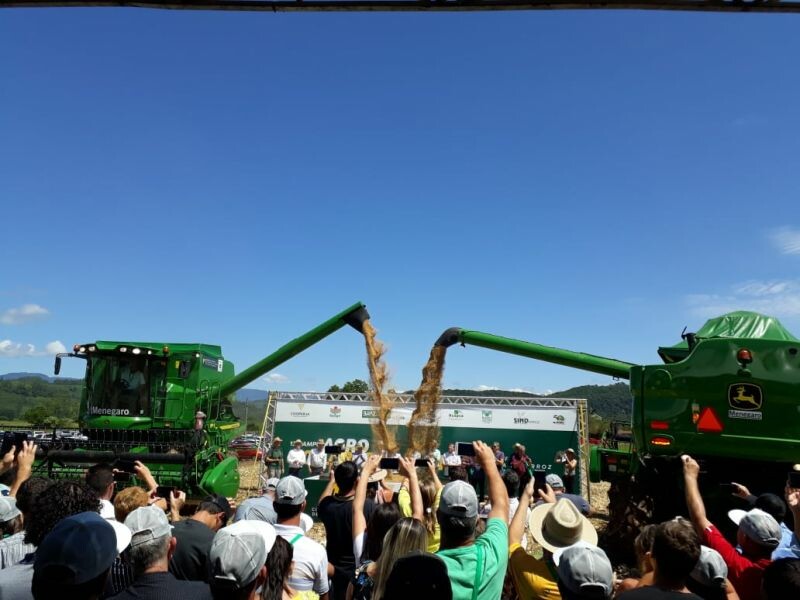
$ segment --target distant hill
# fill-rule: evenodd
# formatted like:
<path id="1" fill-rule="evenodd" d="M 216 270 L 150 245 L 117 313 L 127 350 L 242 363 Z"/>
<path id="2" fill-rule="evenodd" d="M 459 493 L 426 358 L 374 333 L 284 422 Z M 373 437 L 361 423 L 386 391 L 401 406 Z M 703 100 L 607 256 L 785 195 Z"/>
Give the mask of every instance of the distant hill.
<path id="1" fill-rule="evenodd" d="M 605 419 L 614 419 L 625 420 L 630 417 L 632 400 L 628 384 L 624 383 L 617 383 L 608 385 L 591 385 L 579 386 L 547 395 L 540 395 L 531 393 L 501 390 L 477 390 L 447 389 L 443 390 L 443 395 L 458 395 L 484 397 L 541 397 L 564 398 L 578 398 L 587 400 L 590 411 L 597 414 Z"/>
<path id="2" fill-rule="evenodd" d="M 8 373 L 0 376 L 0 380 L 9 381 L 28 378 L 36 378 L 51 382 L 56 378 L 39 373 L 15 372 L 17 373 Z"/>
<path id="3" fill-rule="evenodd" d="M 590 411 L 597 414 L 605 419 L 611 419 L 626 420 L 630 418 L 632 407 L 632 398 L 628 383 L 619 382 L 611 385 L 590 385 L 574 387 L 563 391 L 550 394 L 549 397 L 560 398 L 583 398 L 587 399 Z"/>
<path id="4" fill-rule="evenodd" d="M 265 402 L 267 397 L 268 392 L 267 391 L 248 388 L 244 388 L 237 391 L 236 396 L 237 401 L 244 402 L 260 401 Z"/>
<path id="5" fill-rule="evenodd" d="M 27 410 L 42 406 L 49 415 L 64 419 L 73 420 L 77 419 L 82 386 L 81 380 L 62 378 L 49 378 L 40 374 L 30 374 L 25 377 L 14 377 L 10 379 L 6 376 L 0 377 L 0 421 L 4 421 L 20 419 Z"/>

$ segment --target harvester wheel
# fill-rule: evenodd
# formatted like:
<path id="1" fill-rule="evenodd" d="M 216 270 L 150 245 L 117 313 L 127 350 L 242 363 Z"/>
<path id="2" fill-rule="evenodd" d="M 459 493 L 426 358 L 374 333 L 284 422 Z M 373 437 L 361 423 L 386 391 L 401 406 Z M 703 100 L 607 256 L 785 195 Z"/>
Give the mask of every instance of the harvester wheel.
<path id="1" fill-rule="evenodd" d="M 634 540 L 644 526 L 652 522 L 654 507 L 653 497 L 647 492 L 647 487 L 633 477 L 612 482 L 608 492 L 609 502 L 608 508 L 609 518 L 605 531 L 600 535 L 600 544 L 606 551 L 613 564 L 625 563 L 631 566 L 636 566 L 636 559 L 634 551 Z"/>

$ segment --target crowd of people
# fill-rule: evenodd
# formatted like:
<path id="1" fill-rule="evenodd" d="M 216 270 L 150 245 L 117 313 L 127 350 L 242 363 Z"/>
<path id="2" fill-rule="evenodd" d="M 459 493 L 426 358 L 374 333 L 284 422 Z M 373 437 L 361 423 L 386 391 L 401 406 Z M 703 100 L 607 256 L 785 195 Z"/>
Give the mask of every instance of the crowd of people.
<path id="1" fill-rule="evenodd" d="M 36 445 L 25 442 L 20 452 L 2 457 L 0 475 L 7 485 L 0 489 L 0 600 L 81 599 L 384 600 L 619 599 L 626 600 L 786 600 L 800 597 L 800 490 L 786 486 L 783 498 L 770 494 L 753 495 L 740 483 L 733 488 L 745 507 L 728 515 L 738 528 L 735 539 L 727 539 L 708 518 L 698 483 L 699 466 L 690 456 L 682 457 L 687 516 L 643 527 L 634 543 L 638 562 L 634 575 L 621 580 L 601 547 L 584 500 L 570 491 L 561 476 L 550 474 L 541 488 L 498 456 L 499 448 L 474 441 L 471 465 L 482 470 L 488 500 L 484 503 L 463 464 L 441 457 L 449 472 L 443 477 L 434 459 L 419 467 L 412 458 L 399 457 L 399 489 L 379 486 L 387 478 L 377 456 L 337 461 L 316 508 L 325 530 L 325 545 L 308 536 L 312 524 L 305 482 L 292 473 L 268 478 L 261 494 L 237 504 L 222 496 L 208 496 L 186 517 L 186 494 L 173 490 L 164 499 L 150 468 L 135 462 L 136 485 L 117 489 L 113 466 L 101 463 L 88 469 L 79 480 L 52 480 L 32 475 Z"/>

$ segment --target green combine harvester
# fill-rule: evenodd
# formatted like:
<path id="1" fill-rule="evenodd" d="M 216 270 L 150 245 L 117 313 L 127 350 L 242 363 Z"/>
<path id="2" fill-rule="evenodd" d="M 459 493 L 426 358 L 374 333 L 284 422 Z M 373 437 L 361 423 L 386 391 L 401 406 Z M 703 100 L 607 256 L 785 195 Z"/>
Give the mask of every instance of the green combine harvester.
<path id="1" fill-rule="evenodd" d="M 697 333 L 683 333 L 681 343 L 657 349 L 664 364 L 643 365 L 457 328 L 447 329 L 436 343 L 446 347 L 457 343 L 477 346 L 629 380 L 632 397 L 632 414 L 630 451 L 591 446 L 589 472 L 591 481 L 610 481 L 610 520 L 605 534 L 607 546 L 617 549 L 621 558 L 632 548 L 631 541 L 642 523 L 663 520 L 685 512 L 680 455 L 687 453 L 698 459 L 703 470 L 702 483 L 711 512 L 721 527 L 728 524 L 724 514 L 735 502 L 727 485 L 733 481 L 743 483 L 756 492 L 772 491 L 782 496 L 787 471 L 800 460 L 800 341 L 785 329 L 776 318 L 740 310 L 709 320 Z"/>
<path id="2" fill-rule="evenodd" d="M 87 466 L 101 462 L 129 468 L 132 461 L 140 460 L 150 468 L 161 485 L 177 487 L 195 498 L 208 494 L 235 496 L 239 486 L 238 461 L 228 454 L 228 445 L 242 425 L 232 409 L 235 392 L 346 325 L 351 326 L 363 333 L 363 324 L 369 317 L 364 304 L 357 303 L 287 344 L 235 376 L 233 364 L 225 359 L 219 346 L 204 344 L 98 341 L 74 346 L 73 352 L 58 355 L 55 360 L 55 375 L 59 374 L 62 358 L 73 357 L 87 361 L 79 419 L 83 441 L 54 439 L 41 445 L 36 470 L 51 477 L 80 477 Z"/>

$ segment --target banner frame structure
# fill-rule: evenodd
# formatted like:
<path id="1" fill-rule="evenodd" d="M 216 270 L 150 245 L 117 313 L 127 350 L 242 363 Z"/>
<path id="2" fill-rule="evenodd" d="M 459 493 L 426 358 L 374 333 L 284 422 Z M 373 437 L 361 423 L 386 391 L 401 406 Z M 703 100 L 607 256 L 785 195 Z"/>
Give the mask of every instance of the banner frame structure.
<path id="1" fill-rule="evenodd" d="M 563 414 L 565 427 L 560 428 L 561 436 L 571 435 L 578 449 L 579 465 L 578 474 L 581 495 L 590 500 L 590 490 L 588 478 L 589 451 L 588 438 L 588 413 L 586 400 L 574 398 L 524 397 L 499 397 L 455 395 L 440 397 L 439 412 L 446 412 L 445 420 L 475 418 L 476 411 L 480 410 L 482 415 L 488 413 L 489 423 L 472 425 L 470 429 L 486 429 L 486 441 L 493 441 L 491 431 L 504 432 L 507 438 L 509 430 L 524 430 L 531 434 L 549 429 L 558 429 L 551 423 L 544 423 L 540 428 L 524 415 L 552 415 L 555 410 Z M 265 456 L 278 429 L 278 434 L 288 428 L 317 426 L 320 432 L 311 437 L 329 437 L 331 430 L 355 411 L 361 411 L 362 416 L 373 408 L 371 393 L 312 392 L 287 392 L 273 391 L 268 393 L 268 400 L 262 430 L 261 446 Z M 398 414 L 397 418 L 390 419 L 390 424 L 398 427 L 398 438 L 401 444 L 406 440 L 402 414 L 409 415 L 415 405 L 413 393 L 395 394 L 395 408 L 392 415 Z M 493 413 L 507 418 L 512 412 L 514 425 L 504 428 L 490 427 Z M 262 485 L 266 485 L 267 471 L 264 462 L 260 461 L 259 473 Z M 464 428 L 447 422 L 441 422 L 441 416 L 438 425 L 443 430 Z M 291 441 L 285 436 L 284 452 L 288 451 Z M 304 447 L 309 447 L 312 438 L 304 441 Z M 291 411 L 298 406 L 303 406 L 302 412 Z M 320 414 L 320 407 L 329 412 Z M 354 427 L 364 427 L 368 421 Z M 508 456 L 512 448 L 505 447 Z"/>

